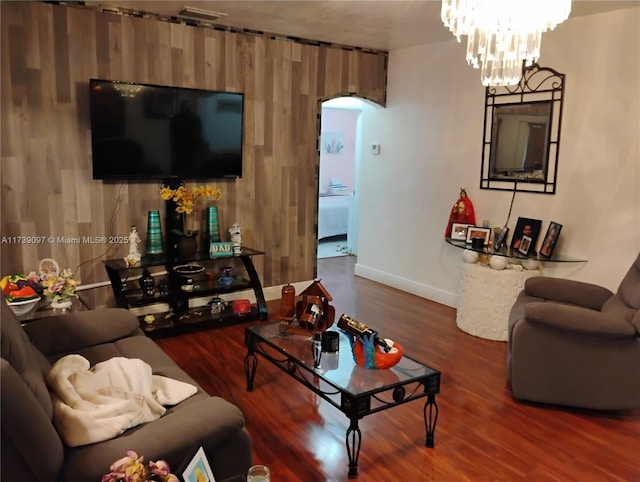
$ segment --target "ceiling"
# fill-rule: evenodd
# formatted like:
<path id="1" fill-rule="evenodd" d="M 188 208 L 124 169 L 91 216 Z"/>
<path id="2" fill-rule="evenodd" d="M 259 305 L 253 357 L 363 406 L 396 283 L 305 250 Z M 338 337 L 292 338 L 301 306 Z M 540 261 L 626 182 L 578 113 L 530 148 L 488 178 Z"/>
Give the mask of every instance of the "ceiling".
<path id="1" fill-rule="evenodd" d="M 441 2 L 437 0 L 266 0 L 259 1 L 245 0 L 219 1 L 188 0 L 176 1 L 108 1 L 102 2 L 86 2 L 93 5 L 118 7 L 166 16 L 177 16 L 181 9 L 187 6 L 228 14 L 212 22 L 216 24 L 345 45 L 385 51 L 445 40 L 452 38 L 440 19 Z M 640 5 L 640 0 L 615 1 L 573 0 L 571 17 L 597 13 Z"/>

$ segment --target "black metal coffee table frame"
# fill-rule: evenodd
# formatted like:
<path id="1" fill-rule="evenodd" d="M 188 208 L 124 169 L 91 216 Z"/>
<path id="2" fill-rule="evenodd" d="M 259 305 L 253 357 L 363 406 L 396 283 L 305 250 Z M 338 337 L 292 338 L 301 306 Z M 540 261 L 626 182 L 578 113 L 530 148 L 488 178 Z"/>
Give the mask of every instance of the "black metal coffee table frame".
<path id="1" fill-rule="evenodd" d="M 389 370 L 371 370 L 355 366 L 355 362 L 351 363 L 356 378 L 360 373 L 369 378 L 379 376 L 380 380 L 375 387 L 359 391 L 332 380 L 320 368 L 314 368 L 312 358 L 312 341 L 303 337 L 277 336 L 280 329 L 280 322 L 245 328 L 245 345 L 249 348 L 244 363 L 248 391 L 253 391 L 258 359 L 255 354 L 260 355 L 345 414 L 350 422 L 346 435 L 346 444 L 349 461 L 348 478 L 356 478 L 358 474 L 358 462 L 361 445 L 361 432 L 359 428 L 359 420 L 366 416 L 421 398 L 426 398 L 423 410 L 426 435 L 425 445 L 430 448 L 434 448 L 434 434 L 438 416 L 438 408 L 435 397 L 440 387 L 440 372 L 405 356 L 398 365 L 412 365 L 420 373 L 415 376 L 398 376 L 396 380 L 385 380 L 393 375 L 390 370 L 401 372 L 401 369 L 393 368 Z M 349 345 L 347 335 L 341 332 L 341 350 L 349 350 Z M 342 358 L 340 363 L 349 364 L 348 358 Z M 342 356 L 350 357 L 351 352 Z"/>

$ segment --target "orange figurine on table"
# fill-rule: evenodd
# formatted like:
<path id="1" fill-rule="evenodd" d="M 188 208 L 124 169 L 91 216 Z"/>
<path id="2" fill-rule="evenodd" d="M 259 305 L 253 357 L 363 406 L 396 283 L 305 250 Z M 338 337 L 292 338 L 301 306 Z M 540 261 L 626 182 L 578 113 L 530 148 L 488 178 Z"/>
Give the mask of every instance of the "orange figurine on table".
<path id="1" fill-rule="evenodd" d="M 460 196 L 452 208 L 445 233 L 445 237 L 451 237 L 452 223 L 467 224 L 475 225 L 475 215 L 473 205 L 471 201 L 468 197 L 465 188 L 460 188 Z"/>

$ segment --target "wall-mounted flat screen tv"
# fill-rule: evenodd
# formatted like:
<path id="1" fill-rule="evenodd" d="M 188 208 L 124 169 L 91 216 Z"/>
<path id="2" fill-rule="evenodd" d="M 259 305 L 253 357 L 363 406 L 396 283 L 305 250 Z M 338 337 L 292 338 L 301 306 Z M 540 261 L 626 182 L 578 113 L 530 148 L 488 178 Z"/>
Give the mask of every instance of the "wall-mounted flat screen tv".
<path id="1" fill-rule="evenodd" d="M 203 90 L 121 82 L 109 80 L 90 79 L 90 106 L 93 178 L 108 180 L 151 180 L 172 178 L 187 179 L 205 179 L 238 178 L 242 176 L 244 98 L 242 93 Z"/>

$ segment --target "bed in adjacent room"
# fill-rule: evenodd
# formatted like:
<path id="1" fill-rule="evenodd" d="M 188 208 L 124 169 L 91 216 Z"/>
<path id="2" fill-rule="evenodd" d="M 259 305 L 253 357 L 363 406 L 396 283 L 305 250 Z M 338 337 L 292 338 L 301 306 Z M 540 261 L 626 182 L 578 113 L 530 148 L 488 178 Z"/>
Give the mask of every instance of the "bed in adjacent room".
<path id="1" fill-rule="evenodd" d="M 319 198 L 318 225 L 318 239 L 347 234 L 350 216 L 351 205 L 353 200 L 353 195 L 343 195 L 321 194 Z"/>

